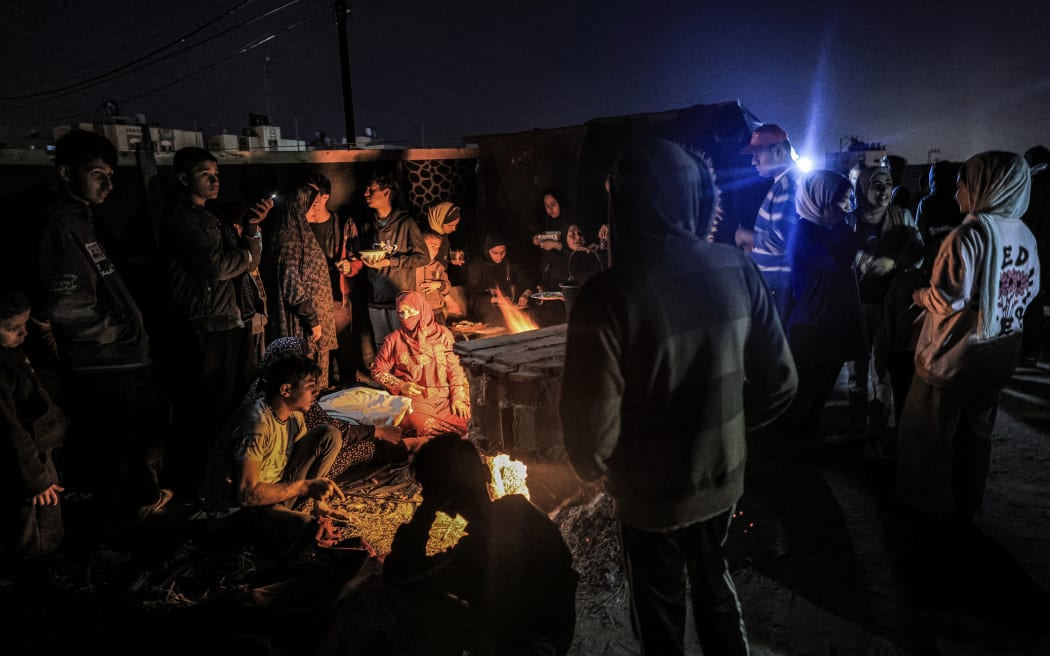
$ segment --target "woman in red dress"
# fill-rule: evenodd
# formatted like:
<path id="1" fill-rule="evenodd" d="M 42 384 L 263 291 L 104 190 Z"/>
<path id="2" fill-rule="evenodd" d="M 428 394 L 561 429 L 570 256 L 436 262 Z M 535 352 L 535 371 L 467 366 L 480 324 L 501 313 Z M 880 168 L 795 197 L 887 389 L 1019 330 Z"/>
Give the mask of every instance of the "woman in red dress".
<path id="1" fill-rule="evenodd" d="M 396 306 L 401 326 L 385 338 L 371 369 L 372 378 L 393 394 L 410 397 L 412 401 L 412 412 L 405 418 L 403 426 L 419 436 L 428 436 L 451 430 L 465 436 L 470 413 L 468 382 L 458 357 L 453 351 L 454 338 L 450 330 L 436 322 L 430 304 L 418 292 L 406 291 L 397 295 Z"/>

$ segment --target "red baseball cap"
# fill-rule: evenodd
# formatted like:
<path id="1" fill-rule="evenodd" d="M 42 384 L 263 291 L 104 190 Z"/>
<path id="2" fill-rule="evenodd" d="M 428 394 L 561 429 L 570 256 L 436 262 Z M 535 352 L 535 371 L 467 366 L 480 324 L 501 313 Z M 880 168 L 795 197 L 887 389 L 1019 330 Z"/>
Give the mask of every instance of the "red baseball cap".
<path id="1" fill-rule="evenodd" d="M 774 145 L 782 143 L 788 140 L 788 135 L 781 127 L 775 124 L 762 124 L 755 128 L 751 136 L 749 144 L 740 152 L 743 154 L 753 154 Z"/>

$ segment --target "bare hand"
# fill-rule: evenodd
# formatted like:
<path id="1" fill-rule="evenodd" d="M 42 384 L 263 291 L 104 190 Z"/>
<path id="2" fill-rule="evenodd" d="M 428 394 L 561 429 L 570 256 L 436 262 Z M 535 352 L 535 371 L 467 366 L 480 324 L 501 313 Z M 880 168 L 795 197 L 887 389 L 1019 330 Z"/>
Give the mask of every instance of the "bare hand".
<path id="1" fill-rule="evenodd" d="M 405 396 L 413 396 L 422 395 L 424 391 L 423 387 L 413 382 L 405 382 L 401 388 L 401 394 Z"/>
<path id="2" fill-rule="evenodd" d="M 885 275 L 892 271 L 896 267 L 896 263 L 892 258 L 884 257 L 878 257 L 871 263 L 871 270 L 877 275 Z"/>
<path id="3" fill-rule="evenodd" d="M 598 238 L 600 242 L 607 242 L 609 239 L 609 226 L 606 224 L 602 224 L 598 231 Z"/>
<path id="4" fill-rule="evenodd" d="M 403 433 L 402 429 L 398 426 L 378 425 L 375 428 L 375 438 L 388 443 L 396 444 L 402 441 Z"/>
<path id="5" fill-rule="evenodd" d="M 366 266 L 375 269 L 380 269 L 389 267 L 391 265 L 391 261 L 389 257 L 385 257 L 380 259 L 365 259 L 363 260 Z"/>
<path id="6" fill-rule="evenodd" d="M 59 493 L 63 492 L 65 488 L 57 484 L 51 484 L 47 489 L 36 495 L 31 498 L 32 506 L 57 506 L 59 503 Z"/>
<path id="7" fill-rule="evenodd" d="M 322 335 L 322 329 L 321 325 L 316 325 L 311 330 L 311 336 L 310 340 L 313 342 L 320 342 Z"/>
<path id="8" fill-rule="evenodd" d="M 345 500 L 345 495 L 336 483 L 330 479 L 323 478 L 307 480 L 307 491 L 306 496 L 322 502 L 326 502 L 334 498 Z"/>
<path id="9" fill-rule="evenodd" d="M 518 308 L 524 308 L 528 305 L 529 297 L 531 295 L 522 294 L 517 301 Z"/>
<path id="10" fill-rule="evenodd" d="M 38 329 L 45 344 L 55 355 L 58 355 L 58 346 L 49 320 L 41 321 L 31 317 L 30 320 L 34 326 Z"/>
<path id="11" fill-rule="evenodd" d="M 349 260 L 344 259 L 336 262 L 336 267 L 340 274 L 345 276 L 350 274 L 351 268 L 351 264 Z"/>
<path id="12" fill-rule="evenodd" d="M 735 244 L 746 253 L 750 253 L 754 247 L 754 231 L 742 228 L 738 228 L 735 233 Z"/>
<path id="13" fill-rule="evenodd" d="M 415 453 L 428 439 L 424 437 L 406 437 L 402 441 L 406 448 L 411 453 Z"/>
<path id="14" fill-rule="evenodd" d="M 267 216 L 269 212 L 274 206 L 274 201 L 270 198 L 264 198 L 255 203 L 252 207 L 246 210 L 242 218 L 242 223 L 255 224 L 261 223 Z"/>
<path id="15" fill-rule="evenodd" d="M 469 404 L 461 400 L 453 400 L 451 406 L 452 411 L 454 415 L 460 418 L 469 418 L 470 414 Z"/>

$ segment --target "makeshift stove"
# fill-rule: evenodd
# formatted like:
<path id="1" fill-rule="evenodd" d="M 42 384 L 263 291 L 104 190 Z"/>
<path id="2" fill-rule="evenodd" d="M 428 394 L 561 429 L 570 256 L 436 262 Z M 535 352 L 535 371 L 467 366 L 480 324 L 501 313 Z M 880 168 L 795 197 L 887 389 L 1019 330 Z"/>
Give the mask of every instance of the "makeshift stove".
<path id="1" fill-rule="evenodd" d="M 470 429 L 471 439 L 487 442 L 490 447 L 509 452 L 562 453 L 563 443 L 558 403 L 560 394 L 565 346 L 566 324 L 557 325 L 513 334 L 457 342 L 454 347 L 469 378 L 472 414 Z"/>

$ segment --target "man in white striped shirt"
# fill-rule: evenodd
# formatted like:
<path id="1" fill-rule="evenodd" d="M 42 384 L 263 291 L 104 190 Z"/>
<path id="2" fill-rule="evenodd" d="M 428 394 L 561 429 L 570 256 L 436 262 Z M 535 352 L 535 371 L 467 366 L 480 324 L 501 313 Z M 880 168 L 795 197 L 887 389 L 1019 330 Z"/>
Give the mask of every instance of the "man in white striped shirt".
<path id="1" fill-rule="evenodd" d="M 791 144 L 785 131 L 776 124 L 764 124 L 757 127 L 752 134 L 749 145 L 740 152 L 752 155 L 752 164 L 760 176 L 774 181 L 758 212 L 753 229 L 739 228 L 735 236 L 736 244 L 750 254 L 761 272 L 772 294 L 782 324 L 786 324 L 793 302 L 790 285 L 790 268 L 787 250 L 791 233 L 798 221 L 795 205 L 795 194 L 801 174 L 794 162 Z"/>

